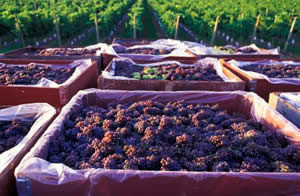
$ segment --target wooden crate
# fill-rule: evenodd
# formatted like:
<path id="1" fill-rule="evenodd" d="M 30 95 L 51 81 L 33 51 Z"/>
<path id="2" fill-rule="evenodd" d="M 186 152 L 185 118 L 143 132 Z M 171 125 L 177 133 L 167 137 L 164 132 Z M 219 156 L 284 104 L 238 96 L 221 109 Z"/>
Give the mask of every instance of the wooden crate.
<path id="1" fill-rule="evenodd" d="M 49 105 L 43 104 L 42 109 L 40 108 L 42 104 L 32 104 L 29 109 L 35 108 L 31 112 L 37 117 L 35 122 L 39 122 L 32 124 L 35 126 L 32 126 L 27 134 L 28 135 L 30 134 L 31 137 L 26 136 L 21 140 L 22 144 L 19 144 L 12 148 L 6 151 L 6 155 L 0 154 L 1 159 L 0 178 L 0 196 L 15 195 L 17 194 L 16 185 L 16 180 L 14 174 L 15 169 L 22 159 L 30 150 L 36 142 L 48 127 L 57 115 L 57 113 L 55 109 Z M 15 114 L 16 116 L 20 115 L 20 110 L 17 110 Z M 5 106 L 0 106 L 0 109 L 8 108 Z M 18 105 L 20 106 L 24 107 L 24 105 Z M 2 117 L 4 113 L 6 113 L 2 112 Z M 40 113 L 39 116 L 36 115 Z"/>
<path id="2" fill-rule="evenodd" d="M 91 61 L 91 65 L 82 73 L 78 76 L 76 80 L 71 83 L 67 85 L 63 85 L 59 87 L 38 87 L 21 85 L 0 85 L 0 91 L 2 94 L 0 97 L 0 105 L 5 105 L 10 106 L 28 103 L 43 102 L 48 103 L 53 106 L 60 108 L 66 104 L 72 97 L 74 95 L 80 90 L 88 88 L 96 88 L 97 84 L 98 70 L 95 61 Z M 73 62 L 72 60 L 47 60 L 13 59 L 0 59 L 0 63 L 15 64 L 20 64 L 39 63 L 51 65 L 56 65 L 58 64 L 63 65 L 67 65 Z"/>
<path id="3" fill-rule="evenodd" d="M 154 55 L 140 54 L 136 54 L 122 53 L 118 54 L 118 56 L 112 54 L 108 54 L 104 52 L 101 54 L 102 60 L 102 69 L 104 70 L 111 62 L 114 58 L 120 57 L 129 58 L 135 62 L 135 63 L 139 63 L 143 64 L 148 63 L 152 63 L 164 61 L 177 61 L 183 63 L 190 64 L 195 63 L 198 59 L 198 57 L 191 52 L 191 51 L 187 49 L 183 52 L 187 55 L 191 55 L 189 56 L 183 56 L 163 55 Z M 130 45 L 126 47 L 130 47 L 132 45 Z M 142 45 L 144 44 L 139 44 Z"/>
<path id="4" fill-rule="evenodd" d="M 227 60 L 221 59 L 220 58 L 220 63 L 225 67 L 231 71 L 236 75 L 246 82 L 246 90 L 251 91 L 256 93 L 268 102 L 270 93 L 275 92 L 295 92 L 300 91 L 300 78 L 297 82 L 295 79 L 292 83 L 289 79 L 282 78 L 281 80 L 287 82 L 281 83 L 272 83 L 269 81 L 265 79 L 251 76 L 245 71 L 235 66 L 228 63 Z M 300 62 L 300 59 L 288 59 L 293 61 Z M 287 60 L 279 59 L 280 60 L 275 60 L 281 62 L 281 61 L 285 61 Z"/>
<path id="5" fill-rule="evenodd" d="M 5 53 L 2 55 L 0 55 L 0 59 L 2 58 L 17 59 L 21 59 L 40 60 L 71 60 L 88 59 L 92 59 L 92 61 L 95 61 L 97 65 L 99 70 L 101 70 L 101 57 L 99 56 L 94 55 L 82 56 L 39 56 L 29 55 L 25 56 L 24 53 L 29 52 L 33 52 L 42 49 L 48 49 L 45 47 L 24 47 L 26 48 L 21 48 Z M 69 48 L 83 48 L 81 47 L 66 47 Z M 57 48 L 66 48 L 64 47 L 54 47 Z"/>
<path id="6" fill-rule="evenodd" d="M 229 70 L 226 67 L 222 66 L 222 70 L 225 76 L 226 76 L 230 79 L 234 79 L 237 80 L 232 82 L 218 81 L 197 81 L 193 80 L 189 81 L 177 80 L 179 81 L 159 80 L 129 80 L 109 79 L 102 76 L 101 74 L 98 80 L 98 88 L 103 89 L 126 90 L 145 90 L 168 91 L 180 91 L 197 90 L 224 91 L 245 90 L 245 83 L 237 76 Z M 109 73 L 112 68 L 112 61 L 109 66 L 104 70 Z"/>
<path id="7" fill-rule="evenodd" d="M 247 118 L 251 118 L 255 115 L 263 125 L 270 130 L 279 132 L 285 135 L 299 145 L 299 138 L 298 129 L 282 116 L 277 113 L 265 102 L 256 95 L 252 93 L 240 92 L 167 92 L 145 91 L 104 91 L 91 89 L 79 92 L 65 108 L 55 121 L 55 126 L 52 125 L 33 148 L 22 161 L 15 174 L 17 178 L 21 177 L 31 184 L 32 191 L 33 195 L 66 195 L 70 194 L 83 195 L 122 195 L 126 196 L 139 195 L 202 195 L 241 195 L 242 191 L 244 195 L 276 195 L 280 193 L 283 195 L 297 195 L 299 192 L 299 185 L 300 175 L 296 173 L 244 172 L 208 172 L 164 171 L 127 170 L 105 169 L 97 169 L 75 170 L 60 164 L 54 164 L 45 160 L 48 154 L 48 147 L 50 143 L 61 134 L 61 129 L 64 125 L 64 121 L 73 113 L 78 112 L 79 108 L 78 103 L 85 107 L 97 105 L 102 107 L 106 107 L 110 104 L 126 104 L 139 101 L 150 100 L 164 103 L 182 100 L 189 104 L 208 104 L 210 105 L 219 104 L 221 108 L 226 110 L 230 113 L 243 113 Z M 40 171 L 35 169 L 40 167 Z M 37 161 L 43 159 L 45 161 Z M 25 189 L 22 193 L 26 193 Z"/>

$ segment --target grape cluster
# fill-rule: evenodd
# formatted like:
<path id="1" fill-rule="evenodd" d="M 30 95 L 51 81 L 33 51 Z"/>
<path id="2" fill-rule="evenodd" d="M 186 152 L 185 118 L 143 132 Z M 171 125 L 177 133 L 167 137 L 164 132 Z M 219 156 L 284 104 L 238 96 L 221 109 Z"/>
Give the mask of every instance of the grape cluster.
<path id="1" fill-rule="evenodd" d="M 166 55 L 171 53 L 174 49 L 162 49 L 146 48 L 137 48 L 127 49 L 126 47 L 118 46 L 113 46 L 113 47 L 117 54 L 118 53 L 122 54 L 123 53 L 134 54 L 138 54 L 155 55 Z"/>
<path id="2" fill-rule="evenodd" d="M 223 171 L 246 172 L 300 172 L 300 153 L 294 144 L 288 142 L 284 136 L 274 131 L 269 130 L 251 119 L 246 119 L 242 114 L 229 114 L 217 105 L 186 104 L 182 101 L 163 103 L 148 101 L 140 101 L 127 104 L 112 104 L 104 108 L 96 106 L 82 107 L 79 112 L 73 113 L 64 122 L 62 134 L 50 143 L 48 161 L 55 163 L 63 163 L 75 169 L 100 168 L 112 169 L 141 170 L 193 171 Z"/>
<path id="3" fill-rule="evenodd" d="M 94 55 L 96 54 L 97 50 L 99 50 L 102 48 L 93 49 L 79 48 L 73 49 L 75 48 L 55 48 L 51 49 L 38 49 L 34 51 L 28 52 L 26 52 L 22 55 L 27 56 L 80 56 L 82 57 Z"/>
<path id="4" fill-rule="evenodd" d="M 63 67 L 55 67 L 40 65 L 32 63 L 29 64 L 24 66 L 13 66 L 5 64 L 0 64 L 0 84 L 5 85 L 10 85 L 14 84 L 23 85 L 34 85 L 38 83 L 38 81 L 42 79 L 42 78 L 46 78 L 57 83 L 57 84 L 61 84 L 71 77 L 74 72 L 76 68 L 76 67 L 71 68 Z"/>
<path id="5" fill-rule="evenodd" d="M 12 148 L 18 144 L 25 136 L 29 131 L 33 123 L 33 120 L 26 121 L 22 121 L 18 119 L 14 119 L 13 121 L 0 121 L 0 154 Z"/>
<path id="6" fill-rule="evenodd" d="M 119 60 L 116 64 L 115 73 L 116 76 L 121 76 L 125 77 L 134 78 L 134 73 L 137 72 L 141 72 L 143 71 L 143 67 L 141 66 L 134 65 L 128 62 L 120 61 Z"/>
<path id="7" fill-rule="evenodd" d="M 130 65 L 124 66 L 124 63 L 118 62 L 116 65 L 115 75 L 144 80 L 172 80 L 170 81 L 179 80 L 187 80 L 210 81 L 223 81 L 221 77 L 217 73 L 215 69 L 211 66 L 206 67 L 189 65 L 191 66 L 181 66 L 175 63 L 173 64 L 166 64 L 155 67 L 149 67 L 145 66 L 145 67 L 134 65 Z"/>
<path id="8" fill-rule="evenodd" d="M 249 65 L 242 67 L 243 70 L 257 72 L 265 75 L 271 78 L 300 78 L 300 66 L 294 65 L 289 65 L 271 64 L 252 64 L 254 65 Z"/>

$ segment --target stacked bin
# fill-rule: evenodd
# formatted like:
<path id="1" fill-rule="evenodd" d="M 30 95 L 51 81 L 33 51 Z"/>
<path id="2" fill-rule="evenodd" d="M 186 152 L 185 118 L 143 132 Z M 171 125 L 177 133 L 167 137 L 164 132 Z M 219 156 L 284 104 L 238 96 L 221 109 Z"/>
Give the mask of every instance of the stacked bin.
<path id="1" fill-rule="evenodd" d="M 289 144 L 298 146 L 300 140 L 298 128 L 276 111 L 261 98 L 267 99 L 267 94 L 278 89 L 268 86 L 267 92 L 263 83 L 264 90 L 252 87 L 253 81 L 240 73 L 224 60 L 217 60 L 221 58 L 255 61 L 260 58 L 279 59 L 279 54 L 275 54 L 259 49 L 258 54 L 230 54 L 216 55 L 212 54 L 200 55 L 193 50 L 188 43 L 172 40 L 164 40 L 141 42 L 115 40 L 113 44 L 109 46 L 103 45 L 97 53 L 97 57 L 74 57 L 57 57 L 23 56 L 24 53 L 34 53 L 36 49 L 23 49 L 9 53 L 0 58 L 0 63 L 14 64 L 41 63 L 51 65 L 68 65 L 81 61 L 89 61 L 89 65 L 69 83 L 55 88 L 49 87 L 0 86 L 8 97 L 0 97 L 0 105 L 13 105 L 32 102 L 45 102 L 62 109 L 60 113 L 38 140 L 18 165 L 14 173 L 17 181 L 17 188 L 20 195 L 116 195 L 221 195 L 253 195 L 257 194 L 266 195 L 275 195 L 279 193 L 285 195 L 299 195 L 299 185 L 300 177 L 299 173 L 259 172 L 209 172 L 205 170 L 195 171 L 150 171 L 135 169 L 131 170 L 117 169 L 107 169 L 100 167 L 76 169 L 68 165 L 69 161 L 73 162 L 72 157 L 67 161 L 53 163 L 48 160 L 53 143 L 68 134 L 76 134 L 73 139 L 75 144 L 80 134 L 74 129 L 79 129 L 82 124 L 81 108 L 99 106 L 108 110 L 113 104 L 120 108 L 126 104 L 149 100 L 161 103 L 176 102 L 196 105 L 201 103 L 201 107 L 212 106 L 216 104 L 230 115 L 240 114 L 251 121 L 258 123 L 265 129 L 273 133 L 279 133 L 286 137 Z M 169 64 L 175 64 L 181 66 L 201 66 L 207 63 L 212 65 L 221 81 L 181 80 L 149 80 L 121 77 L 115 75 L 116 66 L 120 63 L 125 69 L 134 66 L 154 67 Z M 75 114 L 79 116 L 74 121 L 70 122 L 71 116 Z M 218 59 L 204 59 L 204 57 L 214 57 Z M 75 150 L 79 146 L 72 146 L 71 151 Z M 86 89 L 98 86 L 100 89 Z M 2 183 L 0 177 L 0 188 Z M 100 141 L 102 136 L 98 136 Z M 67 153 L 67 157 L 72 155 Z"/>
<path id="2" fill-rule="evenodd" d="M 182 63 L 192 63 L 197 61 L 198 57 L 189 50 L 185 45 L 180 42 L 176 40 L 158 40 L 154 42 L 149 42 L 145 44 L 136 45 L 132 45 L 131 41 L 127 42 L 121 41 L 116 42 L 109 46 L 105 47 L 101 50 L 102 62 L 102 66 L 104 70 L 111 62 L 114 58 L 121 57 L 129 58 L 136 63 L 152 63 L 171 60 L 178 61 Z M 135 49 L 139 49 L 143 50 L 144 49 L 157 50 L 159 53 L 153 54 L 148 54 L 141 52 L 142 53 L 129 52 Z M 170 52 L 166 54 L 158 51 L 162 49 L 163 50 L 170 50 Z"/>
<path id="3" fill-rule="evenodd" d="M 168 61 L 157 63 L 141 64 L 137 64 L 132 61 L 128 59 L 120 58 L 121 59 L 116 58 L 111 62 L 101 75 L 98 80 L 98 87 L 101 89 L 128 90 L 145 90 L 168 91 L 174 91 L 197 90 L 224 91 L 245 90 L 245 82 L 238 77 L 216 61 L 212 59 L 207 59 L 201 60 L 193 64 L 183 64 L 177 61 Z M 212 64 L 218 75 L 222 77 L 222 81 L 215 81 L 179 80 L 146 80 L 121 77 L 116 76 L 115 73 L 116 66 L 127 66 L 129 70 L 129 68 L 133 66 L 148 67 L 157 67 L 170 64 L 175 64 L 181 66 L 202 66 L 206 62 Z"/>
<path id="4" fill-rule="evenodd" d="M 16 181 L 14 177 L 14 171 L 16 167 L 19 163 L 23 157 L 31 148 L 39 138 L 43 134 L 45 130 L 55 117 L 56 111 L 53 107 L 47 104 L 41 103 L 35 103 L 33 104 L 24 104 L 8 108 L 2 109 L 0 111 L 1 127 L 3 121 L 11 121 L 17 119 L 23 121 L 23 120 L 32 119 L 34 120 L 34 122 L 27 133 L 22 140 L 17 143 L 14 147 L 9 149 L 5 151 L 0 154 L 0 196 L 10 195 L 14 195 L 16 193 L 15 186 Z M 0 144 L 1 148 L 3 148 L 2 145 L 4 144 Z M 2 134 L 0 138 L 2 141 Z"/>
<path id="5" fill-rule="evenodd" d="M 227 45 L 223 47 L 209 47 L 198 43 L 186 41 L 182 42 L 187 46 L 192 53 L 198 56 L 198 58 L 205 58 L 209 57 L 216 58 L 221 59 L 219 58 L 228 59 L 242 59 L 246 60 L 265 59 L 280 59 L 280 54 L 278 50 L 279 49 L 271 49 L 267 50 L 265 49 L 259 48 L 254 44 L 249 45 L 247 46 L 239 47 L 235 47 L 231 45 Z"/>
<path id="6" fill-rule="evenodd" d="M 41 60 L 67 60 L 72 61 L 82 59 L 92 59 L 92 61 L 95 61 L 100 72 L 101 70 L 101 64 L 102 60 L 100 55 L 97 55 L 97 51 L 99 51 L 103 48 L 107 46 L 107 45 L 103 43 L 98 43 L 100 44 L 93 45 L 86 47 L 69 47 L 49 48 L 41 47 L 37 48 L 33 47 L 29 47 L 17 49 L 3 54 L 4 55 L 0 55 L 0 58 L 9 59 L 18 59 Z"/>
<path id="7" fill-rule="evenodd" d="M 16 195 L 16 181 L 13 175 L 16 167 L 24 156 L 32 147 L 54 119 L 56 115 L 56 108 L 58 112 L 80 89 L 93 88 L 97 86 L 97 79 L 100 68 L 101 62 L 100 56 L 96 56 L 96 52 L 107 44 L 99 44 L 84 48 L 23 48 L 0 55 L 0 64 L 3 68 L 1 75 L 8 73 L 16 74 L 17 72 L 12 73 L 8 68 L 12 66 L 22 67 L 27 66 L 41 66 L 46 68 L 74 68 L 74 72 L 63 83 L 59 84 L 50 80 L 41 80 L 36 84 L 26 84 L 21 82 L 20 84 L 4 84 L 6 77 L 1 77 L 3 85 L 0 85 L 0 90 L 2 94 L 0 98 L 0 122 L 2 126 L 14 120 L 25 120 L 31 117 L 35 122 L 22 140 L 16 142 L 15 146 L 0 154 L 0 195 Z M 1 141 L 0 147 L 2 150 L 7 141 L 3 144 L 4 138 L 9 137 L 6 132 L 14 130 L 8 130 L 4 129 L 0 131 Z M 15 80 L 11 76 L 11 81 Z"/>
<path id="8" fill-rule="evenodd" d="M 235 61 L 228 61 L 221 59 L 220 62 L 223 66 L 227 68 L 239 77 L 246 82 L 246 90 L 251 91 L 256 93 L 268 102 L 270 93 L 275 92 L 295 92 L 300 91 L 300 78 L 270 78 L 263 74 L 257 73 L 258 72 L 252 73 L 253 72 L 243 70 L 242 67 L 245 65 L 266 64 L 278 64 L 287 65 L 291 63 L 295 65 L 300 65 L 300 59 L 279 60 L 278 59 L 274 60 L 255 59 L 250 62 L 250 61 L 239 60 Z"/>
<path id="9" fill-rule="evenodd" d="M 70 60 L 42 60 L 20 59 L 0 59 L 0 63 L 9 65 L 27 65 L 32 63 L 49 67 L 56 66 L 60 66 L 68 68 L 76 66 L 75 71 L 69 79 L 63 83 L 59 85 L 19 85 L 0 85 L 0 91 L 4 94 L 0 98 L 0 105 L 7 106 L 11 106 L 26 103 L 43 102 L 48 103 L 55 107 L 60 108 L 64 106 L 79 90 L 89 88 L 93 88 L 97 86 L 98 69 L 97 68 L 96 62 L 89 59 L 77 60 L 74 61 Z"/>
<path id="10" fill-rule="evenodd" d="M 96 169 L 74 170 L 62 164 L 57 164 L 46 161 L 50 142 L 62 136 L 65 124 L 64 124 L 71 114 L 78 113 L 81 106 L 93 106 L 97 105 L 104 108 L 111 104 L 126 104 L 130 102 L 142 101 L 146 99 L 163 103 L 178 101 L 184 99 L 187 104 L 218 104 L 232 114 L 236 112 L 243 114 L 251 119 L 255 119 L 272 131 L 279 132 L 288 137 L 291 142 L 299 142 L 299 130 L 282 116 L 273 110 L 269 105 L 256 95 L 252 93 L 240 92 L 197 92 L 193 91 L 189 92 L 170 92 L 138 91 L 133 92 L 125 91 L 102 91 L 90 89 L 78 93 L 63 110 L 34 147 L 26 156 L 18 167 L 15 173 L 16 177 L 22 179 L 27 179 L 31 183 L 33 195 L 63 195 L 67 194 L 88 195 L 152 195 L 156 194 L 163 195 L 199 195 L 199 193 L 207 195 L 217 195 L 226 193 L 226 195 L 239 195 L 243 192 L 246 195 L 253 195 L 258 193 L 275 195 L 279 192 L 283 194 L 291 195 L 299 193 L 297 187 L 299 185 L 300 175 L 297 173 L 268 173 L 246 172 L 241 173 L 231 172 L 216 172 L 156 171 L 117 170 L 113 169 Z M 35 168 L 39 168 L 38 173 Z"/>

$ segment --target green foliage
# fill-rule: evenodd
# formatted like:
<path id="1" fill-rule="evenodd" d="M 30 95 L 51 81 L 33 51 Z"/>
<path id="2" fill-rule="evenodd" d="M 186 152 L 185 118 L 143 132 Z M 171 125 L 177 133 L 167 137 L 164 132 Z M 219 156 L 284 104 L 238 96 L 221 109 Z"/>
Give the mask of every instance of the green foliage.
<path id="1" fill-rule="evenodd" d="M 101 31 L 107 34 L 111 29 L 114 25 L 117 25 L 123 15 L 128 12 L 129 7 L 131 6 L 134 1 L 135 0 L 121 0 L 123 1 L 115 0 L 110 0 L 107 6 L 107 9 L 100 13 L 99 22 L 99 27 Z"/>
<path id="2" fill-rule="evenodd" d="M 147 74 L 157 74 L 158 72 L 157 68 L 155 68 L 147 67 L 146 69 L 145 67 L 144 73 Z"/>
<path id="3" fill-rule="evenodd" d="M 131 8 L 128 14 L 129 19 L 125 24 L 125 28 L 124 32 L 127 34 L 122 36 L 129 37 L 133 37 L 134 21 L 134 16 L 136 16 L 136 30 L 137 34 L 143 31 L 143 22 L 142 20 L 145 7 L 145 0 L 137 0 L 136 2 Z"/>
<path id="4" fill-rule="evenodd" d="M 163 28 L 170 37 L 174 37 L 176 17 L 180 14 L 181 18 L 181 22 L 189 27 L 201 37 L 205 36 L 209 38 L 212 34 L 213 28 L 215 24 L 216 16 L 220 16 L 218 29 L 222 31 L 228 33 L 236 39 L 242 37 L 247 39 L 252 35 L 257 16 L 260 12 L 261 16 L 261 21 L 258 28 L 259 35 L 268 40 L 273 37 L 286 38 L 294 16 L 300 16 L 300 5 L 299 0 L 263 0 L 253 0 L 249 1 L 243 0 L 181 0 L 148 0 L 149 3 L 158 15 L 162 22 Z M 300 32 L 300 22 L 297 21 L 294 32 Z M 275 16 L 279 19 L 274 23 Z"/>
<path id="5" fill-rule="evenodd" d="M 165 80 L 166 76 L 167 75 L 159 76 L 158 73 L 158 69 L 154 67 L 149 67 L 145 68 L 142 74 L 142 79 L 145 80 Z"/>
<path id="6" fill-rule="evenodd" d="M 19 22 L 25 36 L 24 40 L 51 34 L 55 32 L 55 22 L 53 16 L 55 13 L 58 19 L 62 38 L 68 38 L 94 25 L 94 18 L 96 13 L 98 17 L 99 29 L 103 36 L 107 35 L 114 25 L 118 24 L 122 16 L 131 8 L 128 14 L 129 19 L 125 26 L 126 31 L 132 38 L 133 28 L 133 18 L 136 14 L 136 21 L 137 33 L 143 32 L 143 17 L 146 1 L 155 11 L 161 19 L 164 31 L 171 37 L 174 37 L 176 17 L 180 15 L 180 21 L 187 26 L 200 37 L 210 39 L 215 23 L 216 17 L 220 14 L 220 19 L 218 28 L 223 32 L 230 34 L 235 39 L 243 38 L 248 39 L 252 35 L 255 22 L 258 14 L 261 14 L 261 21 L 258 27 L 258 36 L 266 40 L 275 39 L 286 39 L 292 21 L 295 16 L 300 16 L 300 5 L 299 0 L 253 0 L 249 1 L 245 0 L 121 0 L 25 0 L 0 0 L 0 36 L 7 36 L 8 34 L 14 38 L 19 36 L 16 28 L 14 15 L 17 14 Z M 300 22 L 299 17 L 294 30 L 295 34 L 300 32 Z"/>
<path id="7" fill-rule="evenodd" d="M 133 75 L 134 78 L 137 79 L 141 79 L 141 74 L 138 72 L 134 72 Z"/>
<path id="8" fill-rule="evenodd" d="M 18 33 L 15 26 L 15 21 L 14 14 L 17 14 L 20 24 L 26 38 L 40 37 L 40 36 L 55 32 L 55 27 L 54 14 L 56 14 L 59 24 L 62 38 L 67 38 L 90 27 L 94 24 L 94 17 L 97 13 L 100 24 L 99 28 L 107 33 L 111 30 L 112 25 L 117 23 L 122 15 L 126 13 L 128 8 L 135 0 L 83 0 L 49 0 L 29 0 L 23 1 L 1 0 L 0 13 L 0 36 L 3 35 L 11 34 L 17 37 Z"/>

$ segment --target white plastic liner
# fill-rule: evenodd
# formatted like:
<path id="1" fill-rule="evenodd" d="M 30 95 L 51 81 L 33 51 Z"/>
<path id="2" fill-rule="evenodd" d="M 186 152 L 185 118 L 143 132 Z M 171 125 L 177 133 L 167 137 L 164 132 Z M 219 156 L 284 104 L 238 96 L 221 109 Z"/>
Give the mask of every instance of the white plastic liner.
<path id="1" fill-rule="evenodd" d="M 227 55 L 230 54 L 224 51 L 218 50 L 216 48 L 207 46 L 204 45 L 196 42 L 184 41 L 183 44 L 184 44 L 188 47 L 190 51 L 197 55 L 210 55 L 208 54 L 215 55 Z"/>
<path id="2" fill-rule="evenodd" d="M 97 43 L 99 44 L 91 45 L 85 47 L 83 48 L 91 50 L 94 49 L 99 49 L 100 50 L 102 48 L 107 46 L 107 44 L 105 43 Z"/>
<path id="3" fill-rule="evenodd" d="M 151 44 L 158 45 L 172 46 L 176 46 L 181 44 L 181 41 L 172 39 L 161 39 L 151 42 Z"/>
<path id="4" fill-rule="evenodd" d="M 300 109 L 300 92 L 297 92 L 293 93 L 282 93 L 281 92 L 280 97 L 284 99 L 289 103 L 296 107 L 299 111 Z M 300 122 L 300 119 L 299 120 Z"/>

